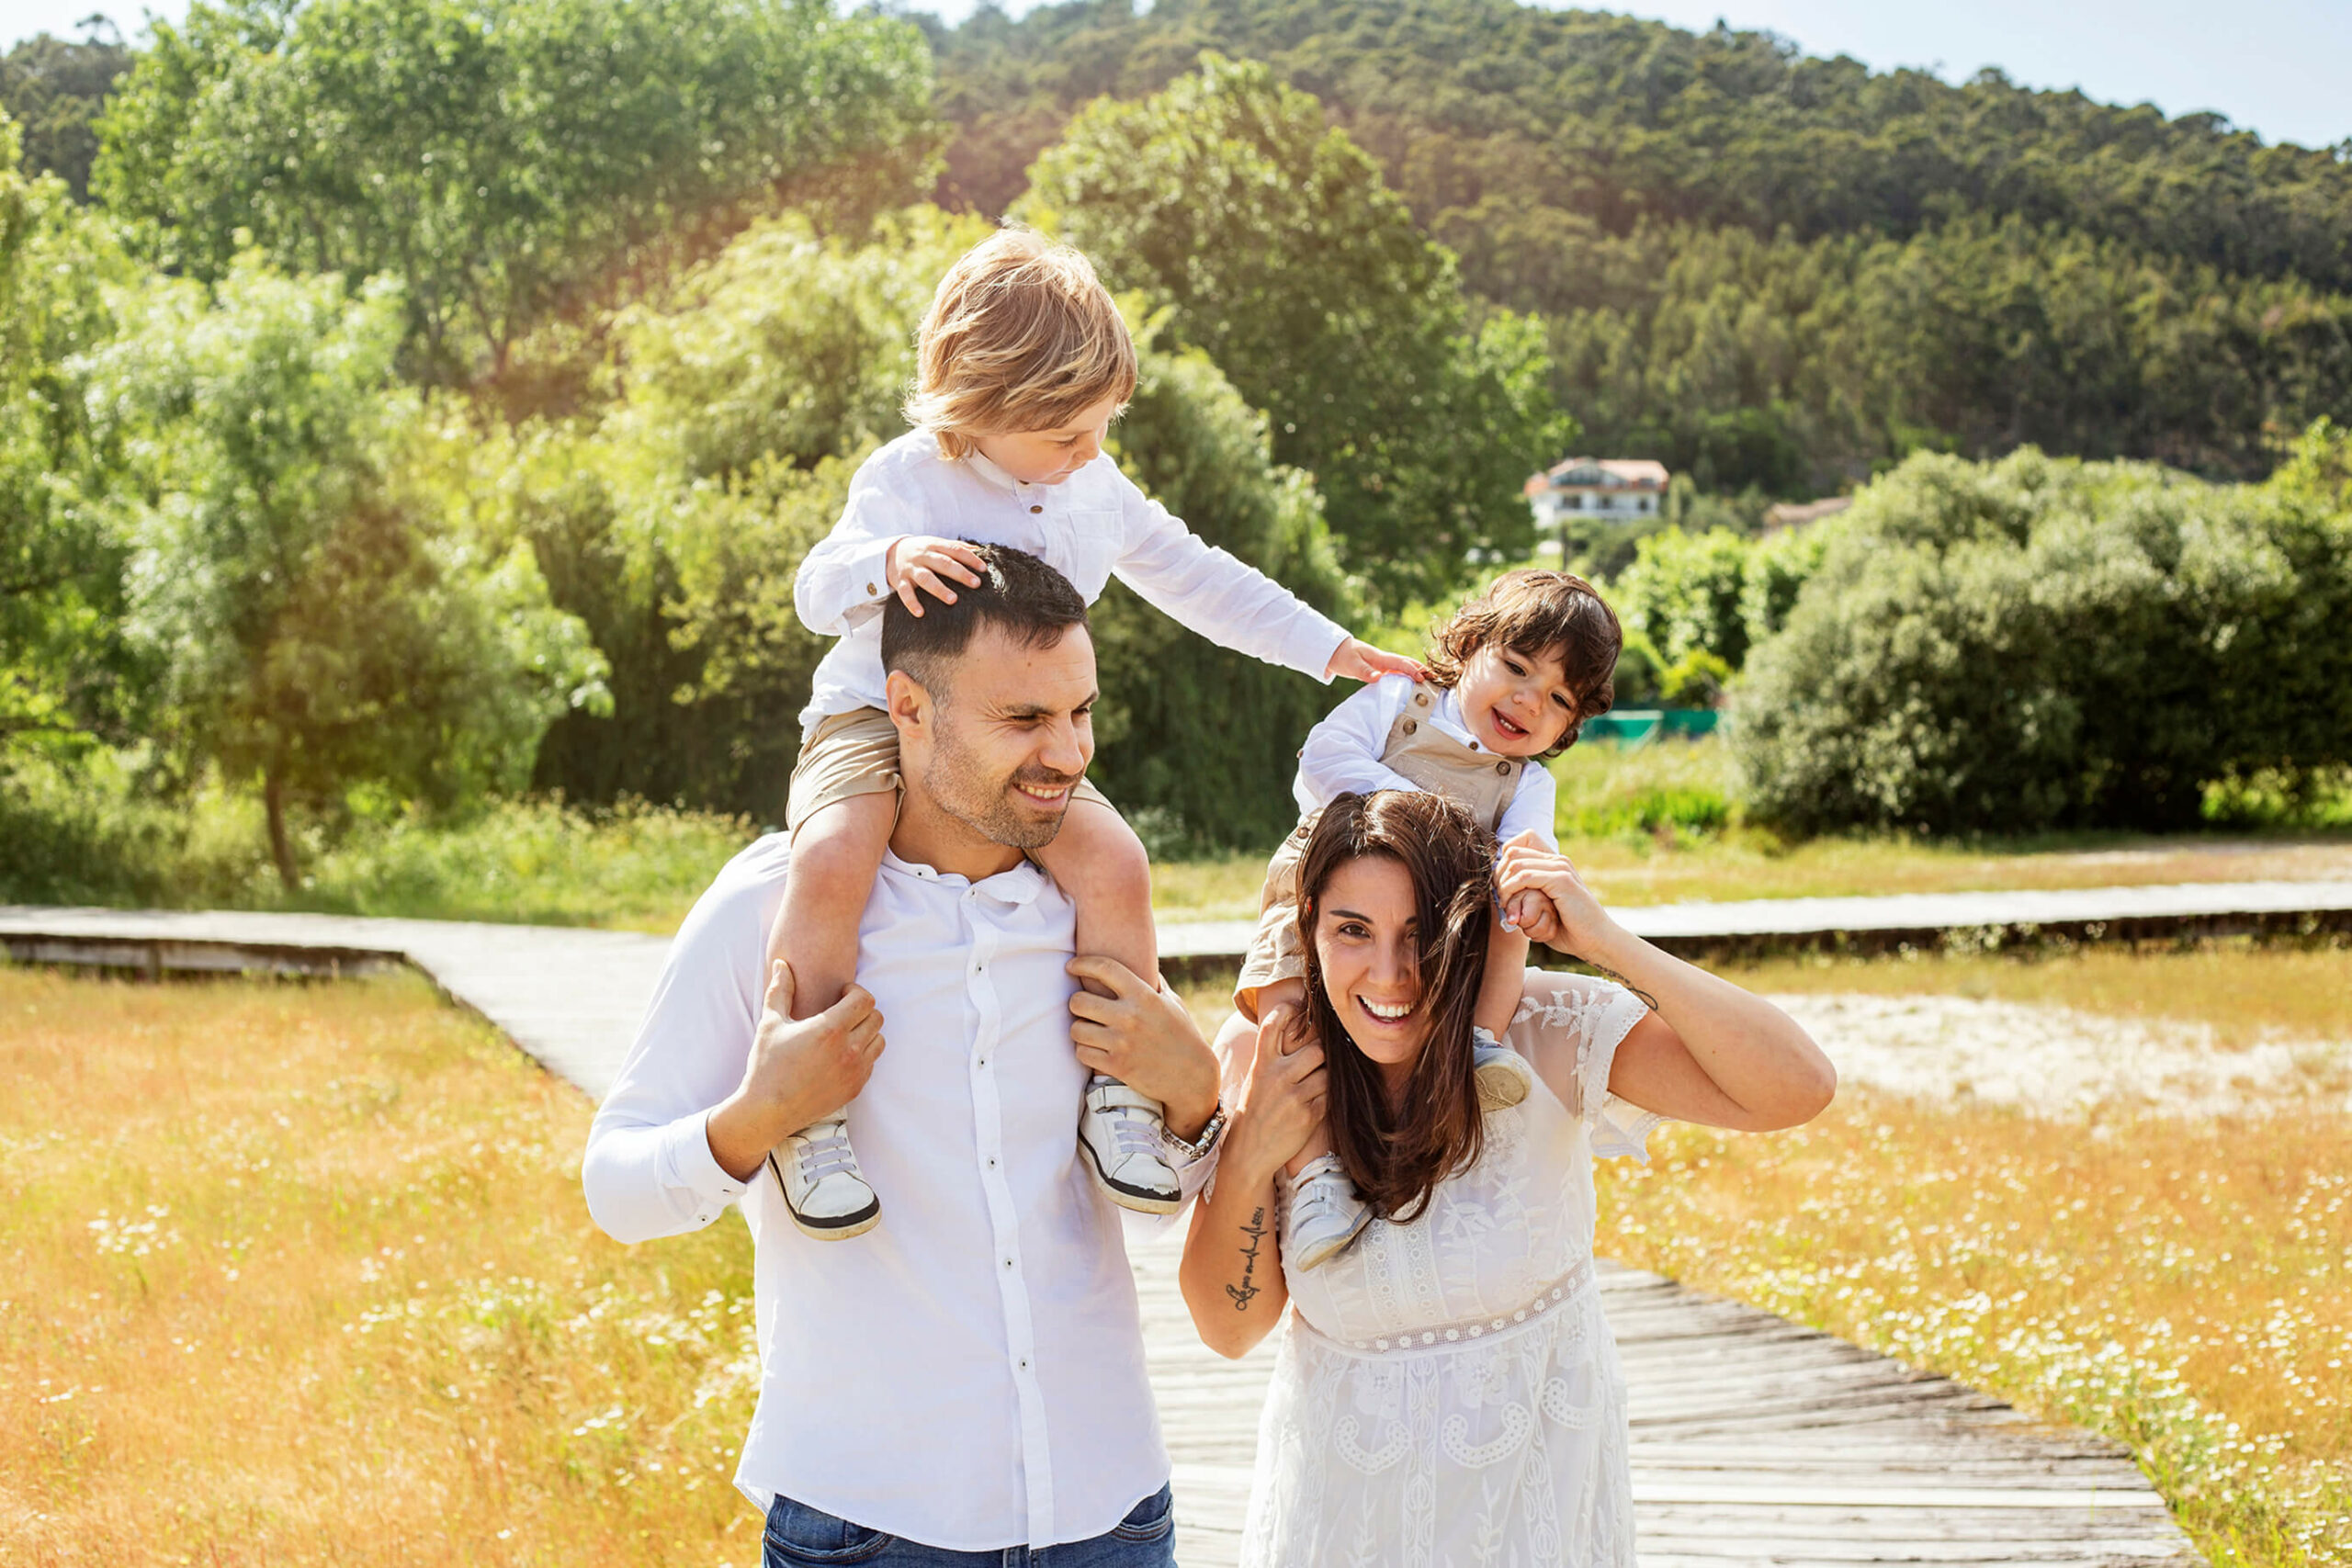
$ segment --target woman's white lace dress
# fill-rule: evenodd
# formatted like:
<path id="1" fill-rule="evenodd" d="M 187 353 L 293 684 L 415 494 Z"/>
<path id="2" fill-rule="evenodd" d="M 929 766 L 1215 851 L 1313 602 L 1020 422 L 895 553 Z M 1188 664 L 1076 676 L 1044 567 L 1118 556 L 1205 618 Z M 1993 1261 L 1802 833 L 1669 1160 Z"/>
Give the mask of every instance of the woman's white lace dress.
<path id="1" fill-rule="evenodd" d="M 1623 988 L 1601 980 L 1532 970 L 1507 1042 L 1535 1065 L 1537 1083 L 1521 1107 L 1488 1113 L 1486 1151 L 1476 1166 L 1439 1186 L 1424 1213 L 1408 1224 L 1373 1223 L 1351 1248 L 1315 1271 L 1284 1270 L 1291 1299 L 1264 1416 L 1241 1558 L 1244 1568 L 1445 1568 L 1634 1564 L 1623 1379 L 1593 1278 L 1594 1155 L 1638 1156 L 1657 1120 L 1606 1092 L 1614 1050 L 1645 1010 Z"/>

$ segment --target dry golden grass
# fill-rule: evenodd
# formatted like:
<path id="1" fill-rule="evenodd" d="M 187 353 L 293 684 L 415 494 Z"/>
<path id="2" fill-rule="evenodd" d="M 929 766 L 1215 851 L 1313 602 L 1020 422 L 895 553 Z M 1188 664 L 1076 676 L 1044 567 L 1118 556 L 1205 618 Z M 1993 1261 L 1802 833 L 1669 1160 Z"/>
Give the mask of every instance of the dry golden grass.
<path id="1" fill-rule="evenodd" d="M 1873 958 L 1803 954 L 1722 967 L 1724 974 L 1755 992 L 1931 994 L 2053 1005 L 2141 1021 L 2169 1020 L 2211 1026 L 2217 1043 L 2229 1049 L 2273 1033 L 2335 1040 L 2352 1039 L 2352 946 L 2338 942 L 2302 944 L 2222 941 L 2190 945 L 2080 946 L 1994 954 L 1939 953 Z"/>
<path id="2" fill-rule="evenodd" d="M 1893 838 L 1828 838 L 1784 847 L 1767 837 L 1735 833 L 1727 838 L 1655 845 L 1621 839 L 1564 840 L 1562 848 L 1577 862 L 1603 902 L 1623 906 L 1776 897 L 1869 896 L 1998 889 L 2030 890 L 2231 881 L 2352 879 L 2352 843 L 2341 834 L 2294 839 L 2125 839 L 2113 835 L 2079 847 L 1995 849 Z"/>
<path id="3" fill-rule="evenodd" d="M 405 976 L 332 985 L 124 985 L 0 968 L 0 1253 L 11 1259 L 0 1303 L 0 1560 L 35 1563 L 708 1563 L 755 1558 L 758 1517 L 728 1483 L 754 1386 L 747 1235 L 734 1224 L 634 1255 L 593 1231 L 576 1181 L 588 1106 L 491 1032 Z"/>

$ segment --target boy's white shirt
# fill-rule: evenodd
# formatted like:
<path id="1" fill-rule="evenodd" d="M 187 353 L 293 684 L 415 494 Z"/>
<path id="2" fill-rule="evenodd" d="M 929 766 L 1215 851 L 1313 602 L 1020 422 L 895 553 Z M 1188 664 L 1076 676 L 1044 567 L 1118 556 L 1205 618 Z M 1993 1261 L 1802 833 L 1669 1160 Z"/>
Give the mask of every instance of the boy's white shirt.
<path id="1" fill-rule="evenodd" d="M 1326 682 L 1329 662 L 1349 634 L 1263 573 L 1201 539 L 1135 485 L 1105 453 L 1054 486 L 1022 483 L 978 453 L 953 461 L 940 456 L 934 436 L 918 430 L 900 436 L 871 455 L 854 476 L 842 519 L 804 560 L 796 578 L 796 609 L 811 632 L 840 638 L 820 662 L 799 725 L 807 734 L 826 716 L 887 705 L 880 646 L 881 605 L 888 595 L 885 569 L 889 546 L 902 536 L 925 535 L 1006 545 L 1035 555 L 1064 574 L 1091 604 L 1114 575 L 1181 625 L 1224 646 Z"/>
<path id="2" fill-rule="evenodd" d="M 1391 789 L 1419 791 L 1421 786 L 1386 766 L 1381 758 L 1391 728 L 1419 685 L 1408 675 L 1389 674 L 1352 694 L 1312 729 L 1301 754 L 1293 791 L 1303 815 L 1319 810 L 1340 794 Z M 1551 850 L 1558 849 L 1554 826 L 1556 793 L 1555 783 L 1542 760 L 1526 758 L 1524 773 L 1498 828 L 1498 840 L 1505 842 L 1523 831 L 1533 830 Z M 1431 685 L 1432 707 L 1421 719 L 1474 750 L 1487 750 L 1466 726 L 1454 691 Z"/>

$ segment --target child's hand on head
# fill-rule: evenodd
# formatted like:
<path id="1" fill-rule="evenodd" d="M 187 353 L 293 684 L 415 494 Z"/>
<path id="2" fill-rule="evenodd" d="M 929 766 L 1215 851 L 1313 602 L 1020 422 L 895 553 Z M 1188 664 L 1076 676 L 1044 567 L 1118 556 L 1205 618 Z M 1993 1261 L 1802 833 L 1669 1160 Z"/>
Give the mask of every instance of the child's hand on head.
<path id="1" fill-rule="evenodd" d="M 1405 674 L 1418 682 L 1427 679 L 1427 671 L 1419 660 L 1377 648 L 1351 637 L 1331 656 L 1326 673 L 1329 677 L 1351 679 L 1368 683 L 1386 674 Z"/>
<path id="2" fill-rule="evenodd" d="M 886 556 L 886 581 L 889 591 L 897 594 L 910 615 L 920 617 L 923 613 L 920 592 L 927 592 L 943 603 L 954 604 L 957 597 L 948 579 L 977 589 L 985 565 L 971 546 L 963 541 L 926 536 L 904 536 L 893 542 Z"/>

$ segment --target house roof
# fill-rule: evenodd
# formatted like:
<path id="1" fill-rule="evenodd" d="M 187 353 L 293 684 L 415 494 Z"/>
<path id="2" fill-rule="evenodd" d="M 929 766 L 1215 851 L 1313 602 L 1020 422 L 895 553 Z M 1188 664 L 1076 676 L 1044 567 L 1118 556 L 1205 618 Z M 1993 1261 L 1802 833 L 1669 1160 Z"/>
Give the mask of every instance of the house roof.
<path id="1" fill-rule="evenodd" d="M 1600 458 L 1574 456 L 1556 464 L 1544 473 L 1531 476 L 1523 490 L 1531 498 L 1548 489 L 1597 487 L 1664 490 L 1668 482 L 1668 473 L 1663 463 L 1651 459 Z M 1590 476 L 1571 480 L 1566 477 L 1580 470 L 1598 470 Z"/>
<path id="2" fill-rule="evenodd" d="M 1804 503 L 1777 503 L 1768 508 L 1764 514 L 1764 525 L 1768 530 L 1800 525 L 1845 510 L 1852 504 L 1852 498 L 1848 495 L 1822 499 Z"/>

